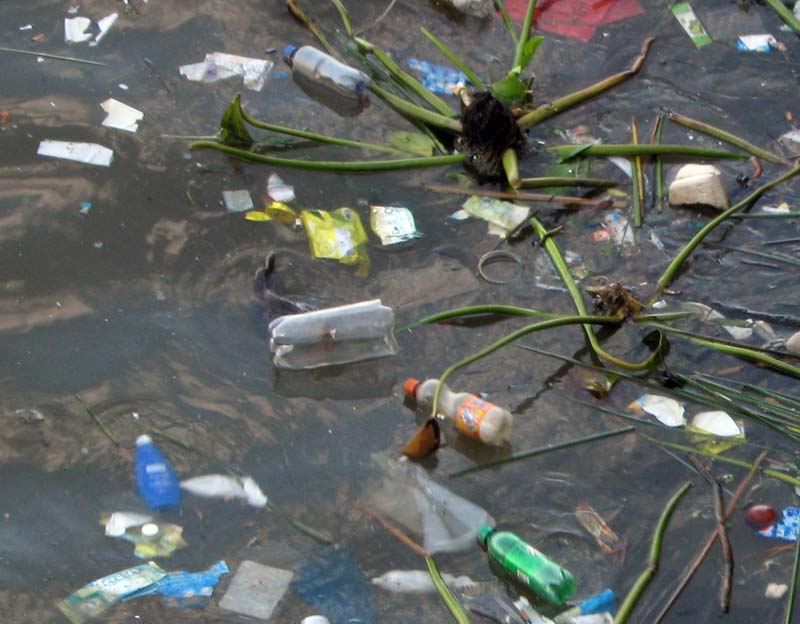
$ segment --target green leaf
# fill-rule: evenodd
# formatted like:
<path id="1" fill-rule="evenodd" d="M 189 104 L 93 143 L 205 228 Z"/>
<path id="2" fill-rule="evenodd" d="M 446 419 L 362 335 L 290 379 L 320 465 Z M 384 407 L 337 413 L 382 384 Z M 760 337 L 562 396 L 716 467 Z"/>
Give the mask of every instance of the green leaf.
<path id="1" fill-rule="evenodd" d="M 388 137 L 387 142 L 393 147 L 413 154 L 417 154 L 423 156 L 431 156 L 434 152 L 434 143 L 429 137 L 423 134 L 409 131 L 399 131 L 393 133 Z"/>
<path id="2" fill-rule="evenodd" d="M 544 36 L 537 36 L 528 40 L 523 47 L 523 51 L 519 66 L 519 73 L 524 71 L 538 48 L 544 40 Z M 517 69 L 516 67 L 512 71 Z"/>
<path id="3" fill-rule="evenodd" d="M 220 121 L 219 140 L 222 144 L 237 147 L 249 148 L 253 143 L 253 140 L 246 127 L 242 114 L 240 98 L 240 94 L 237 94 L 230 105 L 225 111 Z"/>
<path id="4" fill-rule="evenodd" d="M 511 74 L 506 77 L 494 83 L 490 86 L 491 92 L 498 98 L 507 102 L 517 102 L 524 99 L 528 90 L 528 85 L 523 82 L 517 75 Z"/>

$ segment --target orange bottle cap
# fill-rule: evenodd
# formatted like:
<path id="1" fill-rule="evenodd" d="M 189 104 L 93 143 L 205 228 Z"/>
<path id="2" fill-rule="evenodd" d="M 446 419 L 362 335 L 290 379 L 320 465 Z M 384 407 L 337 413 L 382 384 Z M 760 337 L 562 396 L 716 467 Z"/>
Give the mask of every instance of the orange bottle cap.
<path id="1" fill-rule="evenodd" d="M 403 388 L 404 392 L 408 397 L 412 398 L 416 398 L 416 391 L 420 384 L 421 386 L 421 381 L 414 378 L 408 378 L 405 382 Z"/>

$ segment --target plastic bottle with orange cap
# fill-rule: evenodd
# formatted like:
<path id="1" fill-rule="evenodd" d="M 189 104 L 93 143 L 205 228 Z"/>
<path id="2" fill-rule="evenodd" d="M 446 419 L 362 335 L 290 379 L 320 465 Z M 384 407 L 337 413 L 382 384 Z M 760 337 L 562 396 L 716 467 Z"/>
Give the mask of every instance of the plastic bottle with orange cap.
<path id="1" fill-rule="evenodd" d="M 513 423 L 513 416 L 508 410 L 467 392 L 454 392 L 444 383 L 440 392 L 437 416 L 453 424 L 460 433 L 489 445 L 501 446 L 509 440 Z M 404 384 L 404 391 L 407 396 L 416 400 L 418 405 L 424 409 L 431 409 L 437 387 L 440 383 L 438 379 L 429 379 L 423 382 L 410 377 Z"/>

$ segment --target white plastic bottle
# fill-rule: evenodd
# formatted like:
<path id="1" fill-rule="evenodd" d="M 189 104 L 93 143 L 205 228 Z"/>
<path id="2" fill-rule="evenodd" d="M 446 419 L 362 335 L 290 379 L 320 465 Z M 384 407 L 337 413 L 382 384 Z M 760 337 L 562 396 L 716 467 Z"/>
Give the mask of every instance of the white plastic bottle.
<path id="1" fill-rule="evenodd" d="M 455 393 L 445 383 L 440 392 L 438 408 L 439 415 L 453 424 L 460 433 L 493 446 L 501 446 L 509 439 L 514 416 L 507 410 L 467 392 Z M 404 393 L 411 398 L 415 398 L 420 406 L 431 410 L 439 379 L 430 379 L 423 382 L 410 377 L 404 384 Z"/>
<path id="2" fill-rule="evenodd" d="M 371 80 L 369 76 L 363 72 L 347 65 L 327 54 L 311 46 L 303 46 L 299 48 L 289 45 L 284 48 L 284 60 L 292 69 L 294 79 L 303 87 L 319 87 L 311 95 L 325 95 L 319 92 L 319 89 L 332 92 L 347 99 L 359 101 L 366 99 L 366 90 Z M 322 97 L 322 102 L 328 106 L 327 101 Z"/>

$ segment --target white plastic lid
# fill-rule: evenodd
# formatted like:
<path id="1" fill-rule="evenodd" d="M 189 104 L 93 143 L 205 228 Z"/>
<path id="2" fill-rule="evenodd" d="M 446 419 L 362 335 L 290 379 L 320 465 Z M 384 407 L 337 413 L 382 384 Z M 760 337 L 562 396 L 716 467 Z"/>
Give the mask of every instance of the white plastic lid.
<path id="1" fill-rule="evenodd" d="M 330 624 L 329 620 L 325 616 L 319 615 L 313 615 L 307 617 L 302 620 L 301 624 Z"/>
<path id="2" fill-rule="evenodd" d="M 150 436 L 146 435 L 142 435 L 138 436 L 136 440 L 136 444 L 137 446 L 141 446 L 147 444 L 152 444 L 152 440 Z"/>

